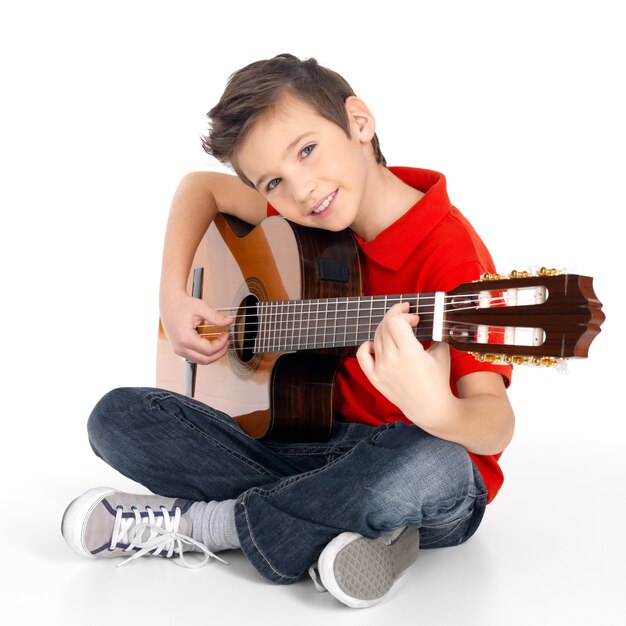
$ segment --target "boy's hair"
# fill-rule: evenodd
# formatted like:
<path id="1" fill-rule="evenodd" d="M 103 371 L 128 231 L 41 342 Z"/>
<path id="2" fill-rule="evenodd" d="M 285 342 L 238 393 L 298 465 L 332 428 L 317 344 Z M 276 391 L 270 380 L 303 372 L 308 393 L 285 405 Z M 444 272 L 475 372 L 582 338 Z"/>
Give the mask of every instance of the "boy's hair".
<path id="1" fill-rule="evenodd" d="M 238 168 L 234 154 L 254 124 L 263 114 L 276 105 L 284 94 L 288 93 L 297 97 L 314 108 L 321 116 L 338 125 L 350 137 L 348 116 L 344 105 L 347 97 L 356 95 L 346 80 L 337 73 L 320 65 L 313 57 L 303 61 L 290 54 L 280 54 L 273 58 L 252 63 L 231 75 L 220 101 L 209 112 L 209 134 L 202 137 L 202 144 L 205 151 L 223 163 L 231 165 L 242 180 L 250 186 L 255 187 Z M 372 144 L 377 162 L 386 166 L 386 161 L 381 151 L 378 138 L 374 135 Z"/>

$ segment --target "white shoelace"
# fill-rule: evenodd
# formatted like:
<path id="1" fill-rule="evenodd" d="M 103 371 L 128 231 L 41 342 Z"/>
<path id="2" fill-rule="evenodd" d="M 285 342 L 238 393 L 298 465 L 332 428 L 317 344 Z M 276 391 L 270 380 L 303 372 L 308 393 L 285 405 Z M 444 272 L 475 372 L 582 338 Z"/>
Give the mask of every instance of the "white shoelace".
<path id="1" fill-rule="evenodd" d="M 184 567 L 191 568 L 204 567 L 212 557 L 224 563 L 229 563 L 213 553 L 203 544 L 188 536 L 178 532 L 181 514 L 180 507 L 176 507 L 172 517 L 165 507 L 161 507 L 162 517 L 156 518 L 152 508 L 146 507 L 148 521 L 142 521 L 142 516 L 138 509 L 133 506 L 134 517 L 123 518 L 123 508 L 118 506 L 113 529 L 110 548 L 115 549 L 120 542 L 129 546 L 123 552 L 129 552 L 138 549 L 134 554 L 117 565 L 119 567 L 133 560 L 149 554 L 156 555 L 166 550 L 165 558 L 171 558 L 176 552 L 180 557 L 174 561 Z M 184 556 L 183 549 L 183 544 L 197 548 L 204 553 L 204 558 L 199 561 L 192 561 Z M 150 531 L 148 536 L 145 540 L 142 537 L 146 531 Z"/>
<path id="2" fill-rule="evenodd" d="M 309 567 L 308 572 L 314 584 L 316 591 L 323 593 L 328 591 L 322 582 L 319 574 L 318 565 L 317 561 L 310 566 Z"/>

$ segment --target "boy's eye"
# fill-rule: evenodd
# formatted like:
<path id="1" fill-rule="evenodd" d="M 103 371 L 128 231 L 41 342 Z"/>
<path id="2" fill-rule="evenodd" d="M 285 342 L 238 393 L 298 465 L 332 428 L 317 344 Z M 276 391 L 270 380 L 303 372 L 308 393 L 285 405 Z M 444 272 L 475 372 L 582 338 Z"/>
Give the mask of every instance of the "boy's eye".
<path id="1" fill-rule="evenodd" d="M 267 183 L 266 188 L 268 192 L 271 191 L 276 188 L 279 183 L 281 179 L 280 178 L 276 178 L 271 180 Z"/>
<path id="2" fill-rule="evenodd" d="M 315 144 L 310 144 L 306 146 L 301 150 L 300 155 L 301 157 L 305 157 L 309 156 L 316 146 Z"/>

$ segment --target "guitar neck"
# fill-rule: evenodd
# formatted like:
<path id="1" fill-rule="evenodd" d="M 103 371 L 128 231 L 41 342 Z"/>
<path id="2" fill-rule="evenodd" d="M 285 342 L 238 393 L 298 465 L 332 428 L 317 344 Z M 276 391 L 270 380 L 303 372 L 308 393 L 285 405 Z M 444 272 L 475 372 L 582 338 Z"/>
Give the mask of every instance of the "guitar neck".
<path id="1" fill-rule="evenodd" d="M 408 302 L 410 312 L 420 315 L 419 325 L 413 331 L 420 341 L 440 340 L 443 321 L 443 292 L 425 294 L 366 296 L 278 302 L 258 302 L 254 346 L 253 351 L 257 353 L 280 352 L 357 346 L 365 341 L 373 339 L 375 331 L 388 309 L 397 303 Z"/>
<path id="2" fill-rule="evenodd" d="M 537 276 L 485 279 L 478 282 L 464 283 L 448 292 L 413 294 L 344 297 L 281 301 L 260 301 L 250 294 L 238 309 L 237 320 L 231 333 L 234 349 L 243 362 L 249 362 L 254 354 L 277 353 L 354 347 L 374 338 L 376 329 L 386 313 L 394 304 L 405 302 L 409 304 L 409 311 L 419 315 L 419 324 L 412 330 L 419 341 L 444 341 L 457 350 L 481 354 L 485 358 L 510 361 L 510 357 L 561 359 L 575 357 L 586 357 L 590 343 L 599 332 L 605 316 L 592 288 L 592 278 L 575 275 L 541 274 Z M 208 326 L 202 325 L 197 328 L 204 337 L 217 336 L 222 330 L 210 331 Z"/>

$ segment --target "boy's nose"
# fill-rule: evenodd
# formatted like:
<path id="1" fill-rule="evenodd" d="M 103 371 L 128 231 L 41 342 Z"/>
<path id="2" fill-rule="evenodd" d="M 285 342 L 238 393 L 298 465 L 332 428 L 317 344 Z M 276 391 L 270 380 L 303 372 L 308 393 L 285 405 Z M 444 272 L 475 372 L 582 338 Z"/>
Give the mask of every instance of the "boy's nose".
<path id="1" fill-rule="evenodd" d="M 316 186 L 315 182 L 307 178 L 301 181 L 294 181 L 294 187 L 293 191 L 295 199 L 300 203 L 306 204 L 307 207 L 315 201 L 315 193 Z"/>

